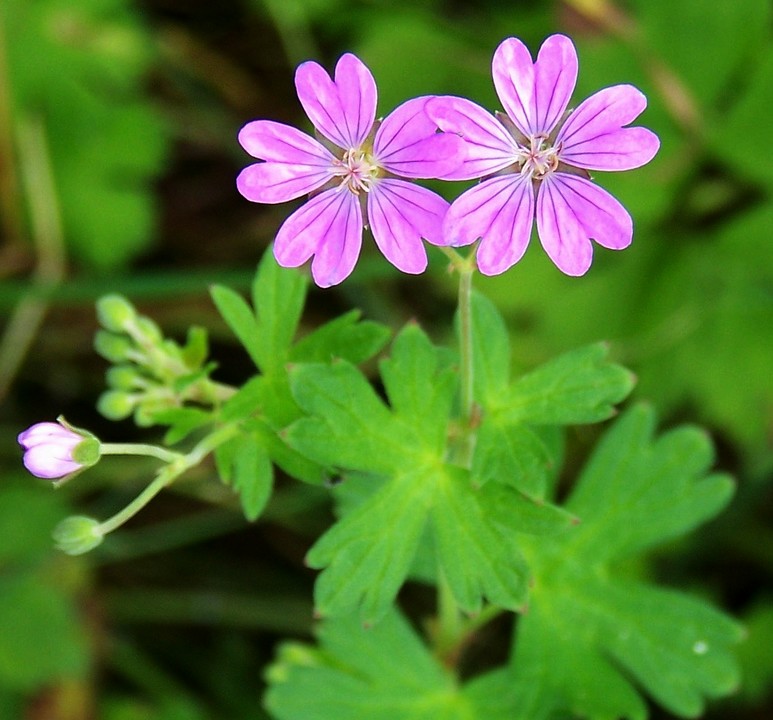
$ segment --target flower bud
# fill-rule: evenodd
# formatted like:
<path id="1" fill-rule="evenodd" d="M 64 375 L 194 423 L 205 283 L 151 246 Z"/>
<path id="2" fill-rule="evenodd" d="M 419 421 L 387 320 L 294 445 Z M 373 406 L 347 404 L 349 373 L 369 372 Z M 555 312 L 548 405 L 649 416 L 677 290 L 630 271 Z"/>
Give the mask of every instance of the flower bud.
<path id="1" fill-rule="evenodd" d="M 100 330 L 95 334 L 94 343 L 94 347 L 97 353 L 107 360 L 113 362 L 118 363 L 125 362 L 129 357 L 133 351 L 134 347 L 130 340 L 124 336 L 111 332 Z"/>
<path id="2" fill-rule="evenodd" d="M 55 480 L 66 477 L 96 463 L 100 456 L 100 443 L 92 434 L 72 427 L 61 419 L 58 423 L 46 422 L 38 423 L 19 434 L 18 441 L 24 450 L 23 462 L 29 472 L 39 478 Z"/>
<path id="3" fill-rule="evenodd" d="M 130 416 L 134 410 L 137 402 L 137 396 L 120 390 L 113 390 L 102 393 L 97 402 L 97 410 L 107 419 L 116 421 L 124 419 Z"/>
<path id="4" fill-rule="evenodd" d="M 99 323 L 108 330 L 114 332 L 126 332 L 127 328 L 136 320 L 137 316 L 136 310 L 123 296 L 112 294 L 103 297 L 98 300 L 96 306 Z"/>
<path id="5" fill-rule="evenodd" d="M 85 516 L 70 516 L 59 523 L 53 531 L 53 539 L 60 550 L 70 555 L 77 555 L 85 553 L 98 546 L 103 541 L 103 534 L 100 528 L 100 523 L 95 519 Z"/>
<path id="6" fill-rule="evenodd" d="M 136 389 L 146 384 L 145 379 L 135 367 L 131 365 L 117 365 L 109 368 L 106 373 L 106 381 L 108 386 L 114 389 L 128 391 Z"/>

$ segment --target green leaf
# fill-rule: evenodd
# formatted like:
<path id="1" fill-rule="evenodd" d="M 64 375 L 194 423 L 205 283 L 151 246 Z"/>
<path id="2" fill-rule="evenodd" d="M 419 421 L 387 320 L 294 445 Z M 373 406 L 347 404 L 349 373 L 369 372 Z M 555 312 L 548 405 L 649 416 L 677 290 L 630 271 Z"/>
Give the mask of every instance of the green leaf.
<path id="1" fill-rule="evenodd" d="M 390 357 L 380 363 L 380 371 L 394 415 L 412 427 L 439 457 L 443 454 L 447 437 L 447 426 L 457 380 L 454 368 L 443 368 L 438 350 L 417 325 L 409 324 L 395 339 Z"/>
<path id="2" fill-rule="evenodd" d="M 334 359 L 342 359 L 354 364 L 359 364 L 372 357 L 384 347 L 391 334 L 389 328 L 380 324 L 368 321 L 358 321 L 361 313 L 357 310 L 353 310 L 324 324 L 296 343 L 290 353 L 290 360 L 294 362 L 329 362 Z"/>
<path id="3" fill-rule="evenodd" d="M 339 616 L 358 607 L 364 622 L 375 622 L 386 612 L 411 568 L 421 541 L 431 537 L 438 561 L 460 606 L 472 612 L 480 609 L 483 596 L 513 610 L 524 603 L 526 592 L 527 571 L 509 529 L 517 527 L 520 508 L 516 502 L 507 506 L 513 514 L 503 523 L 504 514 L 481 501 L 481 493 L 475 489 L 468 471 L 445 463 L 447 427 L 457 381 L 445 358 L 416 325 L 410 324 L 396 337 L 390 358 L 381 363 L 382 379 L 392 407 L 387 407 L 358 369 L 343 361 L 328 365 L 301 365 L 291 370 L 291 385 L 296 402 L 311 416 L 291 424 L 284 436 L 290 446 L 317 462 L 344 471 L 344 482 L 351 471 L 365 475 L 357 480 L 362 489 L 370 477 L 373 493 L 363 493 L 345 515 L 313 546 L 306 561 L 314 568 L 325 568 L 318 579 L 315 595 L 317 608 L 322 615 Z"/>
<path id="4" fill-rule="evenodd" d="M 315 609 L 321 615 L 343 615 L 358 607 L 363 622 L 371 624 L 382 617 L 392 603 L 408 572 L 419 542 L 437 479 L 432 471 L 407 471 L 381 486 L 371 498 L 337 523 L 321 537 L 308 553 L 306 563 L 313 568 L 328 567 L 318 578 L 315 588 Z"/>
<path id="5" fill-rule="evenodd" d="M 511 610 L 518 610 L 526 602 L 528 570 L 521 554 L 512 521 L 506 526 L 491 522 L 490 516 L 470 482 L 469 474 L 457 468 L 449 468 L 434 488 L 431 515 L 436 550 L 445 578 L 461 608 L 470 613 L 479 613 L 484 595 L 492 603 Z"/>
<path id="6" fill-rule="evenodd" d="M 272 252 L 268 251 L 263 255 L 252 285 L 252 299 L 257 320 L 257 337 L 255 344 L 256 363 L 264 372 L 269 373 L 280 368 L 287 362 L 289 349 L 298 326 L 305 301 L 307 281 L 306 276 L 294 269 L 282 268 L 277 264 Z"/>
<path id="7" fill-rule="evenodd" d="M 473 460 L 472 473 L 476 483 L 481 486 L 491 480 L 513 486 L 533 498 L 545 498 L 547 491 L 549 478 L 560 466 L 562 436 L 555 428 L 535 427 L 518 423 L 509 423 L 498 414 L 484 416 L 478 434 Z"/>
<path id="8" fill-rule="evenodd" d="M 311 417 L 302 419 L 291 425 L 284 436 L 289 445 L 323 465 L 367 472 L 387 473 L 400 470 L 407 462 L 413 465 L 420 459 L 420 450 L 416 448 L 410 428 L 397 420 L 377 395 L 360 371 L 346 361 L 337 361 L 331 365 L 313 364 L 294 366 L 290 372 L 291 388 L 296 401 Z"/>
<path id="9" fill-rule="evenodd" d="M 273 485 L 273 470 L 271 460 L 267 451 L 261 442 L 261 437 L 256 433 L 249 433 L 240 438 L 237 446 L 234 450 L 232 460 L 233 466 L 232 485 L 238 493 L 245 516 L 248 520 L 253 521 L 259 517 L 270 497 Z"/>
<path id="10" fill-rule="evenodd" d="M 688 531 L 718 512 L 730 499 L 733 484 L 725 477 L 705 474 L 714 457 L 705 435 L 690 428 L 680 428 L 655 438 L 654 414 L 645 407 L 634 407 L 609 430 L 589 462 L 565 507 L 580 518 L 580 524 L 569 532 L 532 539 L 524 535 L 522 545 L 535 578 L 527 612 L 519 621 L 511 668 L 519 720 L 542 716 L 547 708 L 603 720 L 621 717 L 644 720 L 647 707 L 635 688 L 634 682 L 670 711 L 686 718 L 701 714 L 705 698 L 723 695 L 737 687 L 738 671 L 729 647 L 742 637 L 739 625 L 701 600 L 627 579 L 617 568 L 632 555 Z"/>
<path id="11" fill-rule="evenodd" d="M 505 718 L 487 713 L 492 698 L 474 685 L 460 688 L 454 677 L 435 660 L 411 627 L 397 612 L 391 611 L 377 626 L 365 629 L 352 617 L 323 622 L 318 633 L 320 649 L 294 643 L 286 643 L 280 647 L 277 659 L 268 672 L 270 687 L 266 697 L 266 706 L 277 720 L 414 720 L 502 720 Z"/>
<path id="12" fill-rule="evenodd" d="M 78 624 L 75 609 L 54 578 L 47 578 L 34 571 L 0 575 L 0 680 L 3 686 L 27 691 L 64 677 L 80 676 L 86 672 L 88 655 L 84 634 Z"/>
<path id="13" fill-rule="evenodd" d="M 215 285 L 210 288 L 211 296 L 220 314 L 247 351 L 256 366 L 261 367 L 261 356 L 258 324 L 252 310 L 247 302 L 237 293 L 229 288 L 219 285 Z"/>
<path id="14" fill-rule="evenodd" d="M 569 352 L 545 364 L 516 381 L 501 400 L 500 411 L 508 422 L 528 422 L 534 424 L 576 424 L 598 422 L 614 415 L 614 404 L 623 400 L 630 392 L 634 384 L 634 376 L 623 367 L 608 362 L 606 345 L 599 343 Z"/>
<path id="15" fill-rule="evenodd" d="M 145 94 L 147 71 L 155 61 L 157 45 L 138 14 L 124 1 L 85 0 L 76 4 L 61 0 L 45 0 L 31 4 L 22 0 L 8 0 L 0 4 L 3 26 L 3 41 L 9 73 L 13 77 L 11 105 L 18 114 L 10 119 L 19 132 L 20 166 L 51 165 L 66 244 L 79 260 L 106 271 L 123 265 L 147 247 L 152 235 L 156 215 L 151 181 L 163 168 L 170 131 Z"/>
<path id="16" fill-rule="evenodd" d="M 509 335 L 503 319 L 495 305 L 482 294 L 473 291 L 471 296 L 472 354 L 475 399 L 482 405 L 487 406 L 498 403 L 509 382 L 511 357 Z M 457 315 L 456 322 L 457 333 L 460 333 L 460 321 Z"/>
<path id="17" fill-rule="evenodd" d="M 170 426 L 164 437 L 164 444 L 173 445 L 179 442 L 196 430 L 212 422 L 213 418 L 213 413 L 196 408 L 185 407 L 158 411 L 153 414 L 154 423 Z"/>

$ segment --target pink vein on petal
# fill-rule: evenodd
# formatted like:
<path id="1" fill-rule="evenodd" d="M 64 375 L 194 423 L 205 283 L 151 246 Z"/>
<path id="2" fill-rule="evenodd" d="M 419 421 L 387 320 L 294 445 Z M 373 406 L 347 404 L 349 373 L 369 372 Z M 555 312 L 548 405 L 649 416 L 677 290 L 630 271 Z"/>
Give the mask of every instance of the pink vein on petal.
<path id="1" fill-rule="evenodd" d="M 335 83 L 321 65 L 312 61 L 302 63 L 296 70 L 295 81 L 298 97 L 312 124 L 327 138 L 343 149 L 357 148 L 368 134 L 375 118 L 376 102 L 376 87 L 372 75 L 360 60 L 351 54 L 346 54 L 338 61 Z"/>
<path id="2" fill-rule="evenodd" d="M 562 173 L 556 173 L 542 181 L 537 200 L 537 223 L 540 240 L 547 253 L 560 270 L 569 275 L 582 275 L 589 269 L 592 259 L 592 249 L 591 238 L 603 246 L 612 249 L 622 249 L 630 245 L 633 233 L 632 221 L 627 211 L 615 198 L 597 185 L 579 176 Z"/>
<path id="3" fill-rule="evenodd" d="M 427 258 L 422 239 L 441 240 L 440 231 L 448 203 L 438 195 L 424 188 L 400 180 L 386 179 L 375 186 L 368 197 L 368 215 L 374 239 L 380 250 L 389 261 L 403 272 L 414 274 L 422 273 L 427 267 Z"/>
<path id="4" fill-rule="evenodd" d="M 357 251 L 350 269 L 340 280 L 350 273 L 358 254 L 362 228 L 362 220 L 357 199 L 351 193 L 330 189 L 312 198 L 287 218 L 277 233 L 274 245 L 274 253 L 278 263 L 284 267 L 296 267 L 303 264 L 314 254 L 320 255 L 325 247 L 329 248 L 324 258 L 336 256 L 336 247 L 339 256 L 350 258 L 353 242 Z M 335 280 L 337 263 L 323 263 L 322 267 L 316 266 L 320 276 L 326 281 L 331 277 Z M 353 214 L 355 223 L 359 212 L 359 225 L 354 233 L 350 221 Z M 336 282 L 326 282 L 325 287 Z M 355 233 L 358 237 L 353 239 Z"/>
<path id="5" fill-rule="evenodd" d="M 496 118 L 483 108 L 467 99 L 453 96 L 437 96 L 427 102 L 426 110 L 428 115 L 441 131 L 461 136 L 467 144 L 466 157 L 456 170 L 442 177 L 446 179 L 461 180 L 476 178 L 491 174 L 507 167 L 517 161 L 519 150 L 516 141 Z"/>
<path id="6" fill-rule="evenodd" d="M 512 241 L 515 246 L 510 252 L 513 257 L 520 256 L 528 243 L 533 219 L 533 193 L 530 180 L 525 176 L 509 174 L 486 180 L 465 192 L 452 203 L 444 222 L 444 233 L 446 244 L 456 246 L 467 245 L 480 238 L 493 242 L 498 248 L 497 232 L 507 225 L 507 218 L 512 219 L 512 231 L 506 232 L 507 238 L 503 242 Z M 491 261 L 490 265 L 483 261 L 487 268 L 494 268 L 493 252 L 484 251 L 484 256 Z M 525 211 L 530 206 L 531 212 Z"/>
<path id="7" fill-rule="evenodd" d="M 360 59 L 351 53 L 346 53 L 338 61 L 335 71 L 335 83 L 338 88 L 344 121 L 347 128 L 347 137 L 351 143 L 350 148 L 359 147 L 371 131 L 376 117 L 377 99 L 377 89 L 374 77 L 370 71 Z"/>
<path id="8" fill-rule="evenodd" d="M 525 44 L 516 38 L 507 38 L 499 45 L 494 54 L 492 65 L 493 80 L 497 94 L 505 110 L 518 128 L 525 135 L 529 135 L 534 124 L 534 104 L 535 72 L 531 56 Z"/>
<path id="9" fill-rule="evenodd" d="M 561 35 L 552 35 L 545 40 L 540 49 L 534 69 L 534 104 L 533 113 L 534 123 L 532 132 L 549 134 L 562 116 L 568 105 L 575 87 L 578 71 L 578 59 L 573 43 L 568 37 Z"/>

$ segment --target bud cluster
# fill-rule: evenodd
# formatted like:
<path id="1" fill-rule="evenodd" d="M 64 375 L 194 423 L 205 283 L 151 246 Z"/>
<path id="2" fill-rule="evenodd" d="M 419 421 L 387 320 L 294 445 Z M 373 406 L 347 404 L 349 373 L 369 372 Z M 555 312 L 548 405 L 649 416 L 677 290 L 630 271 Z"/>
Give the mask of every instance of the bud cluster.
<path id="1" fill-rule="evenodd" d="M 105 373 L 108 389 L 98 400 L 99 411 L 108 419 L 119 420 L 134 415 L 135 422 L 142 427 L 157 424 L 159 414 L 191 403 L 208 406 L 214 405 L 226 396 L 228 390 L 208 379 L 214 364 L 205 364 L 208 353 L 207 333 L 200 327 L 190 327 L 184 346 L 164 337 L 158 325 L 151 319 L 138 313 L 126 299 L 118 295 L 106 295 L 97 302 L 97 312 L 101 328 L 95 336 L 95 349 L 102 357 L 115 364 Z"/>

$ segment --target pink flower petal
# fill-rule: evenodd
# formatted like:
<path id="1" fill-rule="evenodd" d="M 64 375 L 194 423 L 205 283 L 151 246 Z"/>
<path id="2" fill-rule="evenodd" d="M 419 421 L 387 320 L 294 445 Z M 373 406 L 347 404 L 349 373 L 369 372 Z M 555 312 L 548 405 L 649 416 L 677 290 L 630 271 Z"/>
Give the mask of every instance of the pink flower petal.
<path id="1" fill-rule="evenodd" d="M 427 257 L 422 241 L 422 237 L 435 244 L 443 244 L 442 222 L 450 203 L 432 191 L 414 184 L 395 179 L 385 179 L 376 184 L 368 195 L 368 218 L 375 242 L 388 261 L 403 272 L 414 274 L 422 273 L 427 267 Z"/>
<path id="2" fill-rule="evenodd" d="M 328 287 L 339 283 L 351 273 L 360 253 L 362 233 L 362 214 L 358 197 L 345 190 L 330 189 L 314 197 L 287 218 L 277 233 L 274 245 L 274 254 L 278 263 L 284 267 L 299 267 L 313 255 L 312 274 L 316 283 L 321 287 Z"/>
<path id="3" fill-rule="evenodd" d="M 493 80 L 497 94 L 506 112 L 521 132 L 528 136 L 534 126 L 534 84 L 535 72 L 531 56 L 527 47 L 518 38 L 506 38 L 496 49 L 492 63 Z"/>
<path id="4" fill-rule="evenodd" d="M 507 113 L 524 135 L 549 134 L 558 122 L 567 107 L 576 83 L 578 62 L 573 43 L 568 37 L 561 35 L 552 35 L 545 40 L 534 63 L 526 46 L 517 38 L 509 38 L 502 42 L 495 52 L 492 67 L 494 83 L 499 97 Z"/>
<path id="5" fill-rule="evenodd" d="M 647 129 L 638 127 L 628 128 L 623 127 L 640 115 L 647 103 L 645 96 L 635 87 L 628 85 L 617 85 L 602 90 L 587 98 L 568 118 L 556 137 L 556 144 L 561 146 L 560 159 L 568 164 L 589 169 L 616 171 L 637 168 L 649 162 L 658 151 L 660 143 L 656 135 Z"/>
<path id="6" fill-rule="evenodd" d="M 380 165 L 398 176 L 413 178 L 436 178 L 445 177 L 457 169 L 462 163 L 467 154 L 465 142 L 457 135 L 437 133 L 437 126 L 425 112 L 425 106 L 430 97 L 420 97 L 408 101 L 397 108 L 384 119 L 374 139 L 374 153 Z"/>
<path id="7" fill-rule="evenodd" d="M 486 180 L 462 194 L 450 207 L 444 223 L 444 231 L 447 244 L 456 246 L 469 244 L 482 237 L 477 254 L 478 267 L 482 273 L 489 275 L 499 274 L 514 264 L 523 256 L 530 238 L 534 214 L 534 201 L 531 181 L 528 177 L 517 174 L 509 174 Z"/>
<path id="8" fill-rule="evenodd" d="M 354 55 L 347 53 L 340 58 L 336 66 L 334 82 L 319 63 L 309 61 L 301 64 L 296 71 L 295 80 L 298 97 L 306 113 L 313 124 L 323 135 L 343 149 L 359 148 L 374 124 L 377 101 L 377 91 L 374 78 L 366 66 Z"/>
<path id="9" fill-rule="evenodd" d="M 253 202 L 272 204 L 282 203 L 310 193 L 325 184 L 333 176 L 329 168 L 274 162 L 264 162 L 248 166 L 239 173 L 236 182 L 238 191 L 247 199 Z"/>
<path id="10" fill-rule="evenodd" d="M 578 58 L 572 41 L 564 35 L 552 35 L 545 40 L 540 49 L 535 66 L 534 124 L 533 129 L 534 133 L 550 133 L 561 118 L 568 105 L 575 87 L 578 71 Z"/>
<path id="11" fill-rule="evenodd" d="M 71 449 L 81 442 L 84 438 L 80 435 L 66 428 L 58 423 L 50 422 L 41 422 L 33 425 L 18 435 L 17 441 L 24 449 L 28 449 L 36 445 L 47 442 L 52 442 Z"/>
<path id="12" fill-rule="evenodd" d="M 554 173 L 543 180 L 538 191 L 536 213 L 538 232 L 542 245 L 551 259 L 562 272 L 574 276 L 583 275 L 590 267 L 593 252 L 591 238 L 603 246 L 612 249 L 623 249 L 632 242 L 633 227 L 630 215 L 616 199 L 597 185 L 579 176 L 563 173 Z"/>
<path id="13" fill-rule="evenodd" d="M 263 160 L 313 166 L 329 166 L 334 160 L 334 156 L 319 142 L 305 133 L 291 126 L 281 123 L 265 120 L 257 120 L 246 124 L 238 134 L 239 143 L 253 157 Z"/>
<path id="14" fill-rule="evenodd" d="M 80 464 L 73 461 L 71 455 L 71 449 L 63 448 L 56 443 L 36 445 L 25 452 L 23 462 L 27 470 L 36 477 L 47 479 L 55 479 L 63 477 L 82 468 Z"/>
<path id="15" fill-rule="evenodd" d="M 514 163 L 517 158 L 518 146 L 515 140 L 495 117 L 483 108 L 467 99 L 453 96 L 438 96 L 427 101 L 426 110 L 427 114 L 440 130 L 446 133 L 460 135 L 467 144 L 466 157 L 458 168 L 442 178 L 449 180 L 462 180 L 482 177 L 503 169 Z"/>

